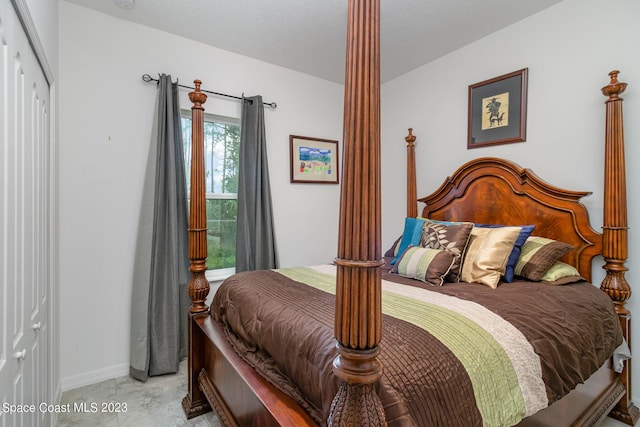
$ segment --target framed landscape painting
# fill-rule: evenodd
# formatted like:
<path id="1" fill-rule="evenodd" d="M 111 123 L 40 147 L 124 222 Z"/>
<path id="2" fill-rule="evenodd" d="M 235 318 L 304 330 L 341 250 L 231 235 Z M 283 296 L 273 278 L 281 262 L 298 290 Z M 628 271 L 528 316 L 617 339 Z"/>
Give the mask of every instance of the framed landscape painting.
<path id="1" fill-rule="evenodd" d="M 527 68 L 474 84 L 469 86 L 468 125 L 468 139 L 467 148 L 472 148 L 526 141 L 527 72 Z"/>
<path id="2" fill-rule="evenodd" d="M 306 183 L 337 184 L 339 180 L 338 141 L 294 135 L 290 135 L 290 171 L 291 183 Z"/>

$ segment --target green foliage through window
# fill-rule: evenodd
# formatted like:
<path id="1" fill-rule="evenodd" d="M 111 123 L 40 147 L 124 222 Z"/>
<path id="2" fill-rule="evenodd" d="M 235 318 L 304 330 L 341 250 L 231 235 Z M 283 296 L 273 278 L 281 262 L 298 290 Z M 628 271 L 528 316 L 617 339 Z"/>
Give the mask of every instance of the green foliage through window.
<path id="1" fill-rule="evenodd" d="M 204 129 L 205 176 L 206 205 L 208 254 L 207 267 L 211 270 L 235 267 L 235 254 L 237 207 L 238 164 L 240 137 L 240 125 L 232 119 L 205 116 Z M 184 116 L 182 120 L 185 166 L 187 177 L 188 191 L 190 187 L 191 142 L 191 118 Z"/>

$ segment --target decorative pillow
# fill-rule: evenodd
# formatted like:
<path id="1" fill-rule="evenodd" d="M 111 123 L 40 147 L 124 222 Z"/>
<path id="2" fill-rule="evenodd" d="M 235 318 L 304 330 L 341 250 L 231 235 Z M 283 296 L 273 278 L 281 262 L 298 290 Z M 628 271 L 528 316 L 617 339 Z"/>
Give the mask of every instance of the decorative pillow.
<path id="1" fill-rule="evenodd" d="M 563 285 L 585 280 L 580 275 L 579 271 L 574 267 L 561 261 L 557 261 L 542 275 L 541 281 L 550 285 Z"/>
<path id="2" fill-rule="evenodd" d="M 514 271 L 519 257 L 521 253 L 521 249 L 526 240 L 531 234 L 535 227 L 535 225 L 523 225 L 519 234 L 515 242 L 512 250 L 509 256 L 503 277 L 506 282 L 513 282 L 515 273 Z M 504 225 L 482 224 L 476 224 L 475 227 L 490 228 L 497 228 L 504 227 Z"/>
<path id="3" fill-rule="evenodd" d="M 474 225 L 473 224 L 472 222 L 464 221 L 451 221 L 437 220 L 429 218 L 424 218 L 424 220 L 427 220 L 434 223 L 448 225 L 470 224 Z"/>
<path id="4" fill-rule="evenodd" d="M 440 249 L 452 252 L 455 256 L 455 260 L 450 272 L 447 276 L 446 281 L 456 282 L 460 282 L 460 266 L 469 238 L 471 231 L 473 228 L 473 223 L 456 223 L 438 222 L 425 219 L 420 240 L 420 246 L 433 249 Z"/>
<path id="5" fill-rule="evenodd" d="M 394 257 L 398 255 L 399 249 L 399 245 L 402 238 L 402 235 L 395 240 L 395 241 L 389 249 L 385 252 L 384 257 Z"/>
<path id="6" fill-rule="evenodd" d="M 410 246 L 408 245 L 418 246 L 420 242 L 420 238 L 423 224 L 425 220 L 421 218 L 406 217 L 405 220 L 404 231 L 399 243 L 396 246 L 394 252 L 394 258 L 390 264 L 393 265 L 397 262 L 402 254 Z"/>
<path id="7" fill-rule="evenodd" d="M 516 241 L 523 227 L 505 227 L 493 228 L 474 227 L 471 232 L 469 243 L 464 256 L 461 271 L 461 280 L 465 282 L 479 283 L 495 289 L 497 287 L 501 277 L 505 272 L 507 263 Z"/>
<path id="8" fill-rule="evenodd" d="M 391 271 L 405 277 L 414 278 L 433 285 L 442 285 L 445 277 L 449 272 L 453 264 L 456 257 L 453 253 L 448 251 L 410 246 L 403 253 Z"/>
<path id="9" fill-rule="evenodd" d="M 532 281 L 540 281 L 545 272 L 561 257 L 574 249 L 572 245 L 543 237 L 530 236 L 522 247 L 522 251 L 515 268 L 515 274 Z"/>

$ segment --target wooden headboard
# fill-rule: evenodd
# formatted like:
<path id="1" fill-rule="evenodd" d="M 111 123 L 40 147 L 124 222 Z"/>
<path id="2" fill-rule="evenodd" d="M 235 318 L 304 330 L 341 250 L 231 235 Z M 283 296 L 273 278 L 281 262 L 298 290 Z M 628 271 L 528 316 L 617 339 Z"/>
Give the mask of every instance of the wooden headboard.
<path id="1" fill-rule="evenodd" d="M 533 235 L 550 238 L 571 244 L 576 248 L 562 259 L 575 266 L 584 278 L 591 281 L 591 262 L 593 257 L 602 253 L 602 235 L 591 227 L 587 210 L 579 200 L 592 193 L 566 190 L 551 185 L 541 179 L 533 172 L 507 160 L 496 158 L 479 158 L 464 164 L 432 194 L 417 200 L 425 205 L 421 216 L 440 220 L 459 221 L 468 221 L 476 223 L 511 225 L 535 225 Z"/>

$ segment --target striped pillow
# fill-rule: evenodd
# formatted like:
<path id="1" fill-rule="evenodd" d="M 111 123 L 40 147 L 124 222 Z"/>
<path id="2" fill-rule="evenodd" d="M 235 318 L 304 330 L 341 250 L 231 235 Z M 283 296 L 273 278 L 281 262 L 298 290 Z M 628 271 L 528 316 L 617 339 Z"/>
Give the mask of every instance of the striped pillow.
<path id="1" fill-rule="evenodd" d="M 585 280 L 580 275 L 579 271 L 575 267 L 557 260 L 544 274 L 541 279 L 541 282 L 552 285 L 563 285 Z"/>
<path id="2" fill-rule="evenodd" d="M 439 286 L 443 284 L 445 276 L 449 273 L 457 256 L 452 252 L 444 250 L 409 246 L 402 254 L 390 272 L 406 277 L 420 280 L 426 283 Z"/>
<path id="3" fill-rule="evenodd" d="M 572 245 L 554 240 L 535 236 L 530 236 L 522 247 L 521 254 L 515 268 L 515 274 L 532 281 L 540 281 L 545 273 L 558 259 L 574 249 Z"/>

